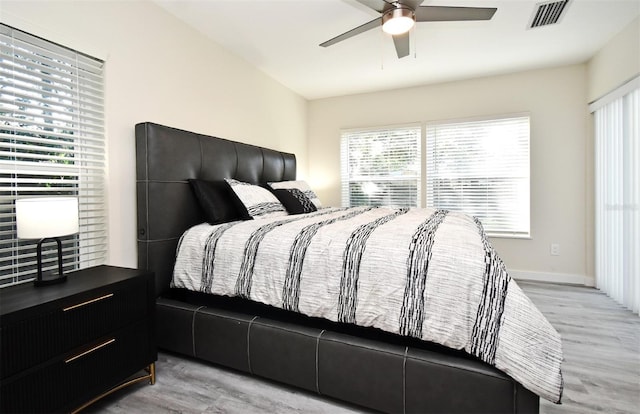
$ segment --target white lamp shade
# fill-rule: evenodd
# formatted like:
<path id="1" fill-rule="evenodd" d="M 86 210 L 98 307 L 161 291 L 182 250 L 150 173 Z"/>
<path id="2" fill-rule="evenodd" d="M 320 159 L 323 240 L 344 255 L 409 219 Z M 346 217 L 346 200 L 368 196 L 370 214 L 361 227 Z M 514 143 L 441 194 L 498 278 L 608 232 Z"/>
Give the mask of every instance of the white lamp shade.
<path id="1" fill-rule="evenodd" d="M 71 197 L 43 197 L 41 198 L 25 198 L 16 200 L 16 212 L 17 234 L 18 238 L 25 239 L 38 239 L 42 238 L 63 236 L 73 234 L 79 232 L 78 213 L 78 199 Z"/>

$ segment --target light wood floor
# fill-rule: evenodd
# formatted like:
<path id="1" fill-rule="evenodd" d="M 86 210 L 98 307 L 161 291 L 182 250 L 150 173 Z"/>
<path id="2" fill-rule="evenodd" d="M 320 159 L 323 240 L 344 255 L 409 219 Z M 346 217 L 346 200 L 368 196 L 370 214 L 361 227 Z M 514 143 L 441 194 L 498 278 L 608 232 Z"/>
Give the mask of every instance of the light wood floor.
<path id="1" fill-rule="evenodd" d="M 563 371 L 565 387 L 562 406 L 541 400 L 540 414 L 578 413 L 640 413 L 640 318 L 618 305 L 604 294 L 593 288 L 526 282 L 517 282 L 562 336 L 564 355 Z M 308 393 L 211 365 L 166 353 L 160 353 L 157 365 L 157 382 L 154 386 L 140 385 L 123 390 L 92 406 L 88 411 L 113 414 L 150 413 L 364 413 L 360 407 L 349 406 Z"/>

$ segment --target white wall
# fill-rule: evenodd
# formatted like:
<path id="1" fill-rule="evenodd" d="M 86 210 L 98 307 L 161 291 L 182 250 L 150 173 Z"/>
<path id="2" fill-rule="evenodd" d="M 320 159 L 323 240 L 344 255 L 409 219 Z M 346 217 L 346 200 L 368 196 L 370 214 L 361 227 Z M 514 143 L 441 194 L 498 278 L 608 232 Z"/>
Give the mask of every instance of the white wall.
<path id="1" fill-rule="evenodd" d="M 589 102 L 596 100 L 619 86 L 633 77 L 640 75 L 640 17 L 638 17 L 623 29 L 600 50 L 596 53 L 588 63 L 588 98 Z"/>
<path id="2" fill-rule="evenodd" d="M 213 135 L 295 153 L 302 175 L 306 169 L 306 100 L 297 95 L 188 27 L 151 2 L 137 1 L 15 1 L 1 0 L 0 5 L 0 20 L 4 23 L 105 60 L 106 134 L 108 153 L 108 174 L 109 264 L 137 267 L 136 239 L 135 159 L 134 126 L 138 122 L 150 121 L 196 132 Z"/>
<path id="3" fill-rule="evenodd" d="M 309 181 L 326 205 L 340 205 L 340 129 L 484 116 L 530 112 L 531 123 L 531 240 L 494 238 L 492 242 L 514 276 L 578 283 L 592 283 L 591 275 L 587 273 L 586 240 L 587 227 L 594 226 L 586 218 L 586 178 L 586 148 L 589 133 L 586 89 L 587 77 L 585 64 L 565 67 L 382 92 L 310 101 L 308 125 Z M 560 256 L 550 256 L 550 243 L 560 243 Z"/>

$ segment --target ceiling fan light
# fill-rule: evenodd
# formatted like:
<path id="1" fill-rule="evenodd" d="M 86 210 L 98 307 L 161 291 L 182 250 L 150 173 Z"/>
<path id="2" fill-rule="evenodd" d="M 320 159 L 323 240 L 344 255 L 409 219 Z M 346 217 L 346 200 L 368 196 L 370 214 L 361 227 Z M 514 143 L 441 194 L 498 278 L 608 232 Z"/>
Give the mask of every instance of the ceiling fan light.
<path id="1" fill-rule="evenodd" d="M 383 22 L 382 27 L 384 32 L 394 36 L 408 32 L 415 25 L 415 16 L 412 10 L 405 8 L 396 8 L 389 11 L 383 15 Z"/>

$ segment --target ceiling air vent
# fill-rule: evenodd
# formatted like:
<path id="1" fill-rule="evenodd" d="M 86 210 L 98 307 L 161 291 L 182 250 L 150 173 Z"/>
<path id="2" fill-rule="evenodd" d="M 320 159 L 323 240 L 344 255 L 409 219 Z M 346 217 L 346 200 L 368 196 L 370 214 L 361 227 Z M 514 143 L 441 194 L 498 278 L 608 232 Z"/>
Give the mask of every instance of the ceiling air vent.
<path id="1" fill-rule="evenodd" d="M 529 24 L 529 28 L 533 28 L 550 25 L 558 23 L 570 0 L 562 0 L 560 1 L 555 1 L 540 3 L 537 4 L 533 15 Z"/>

